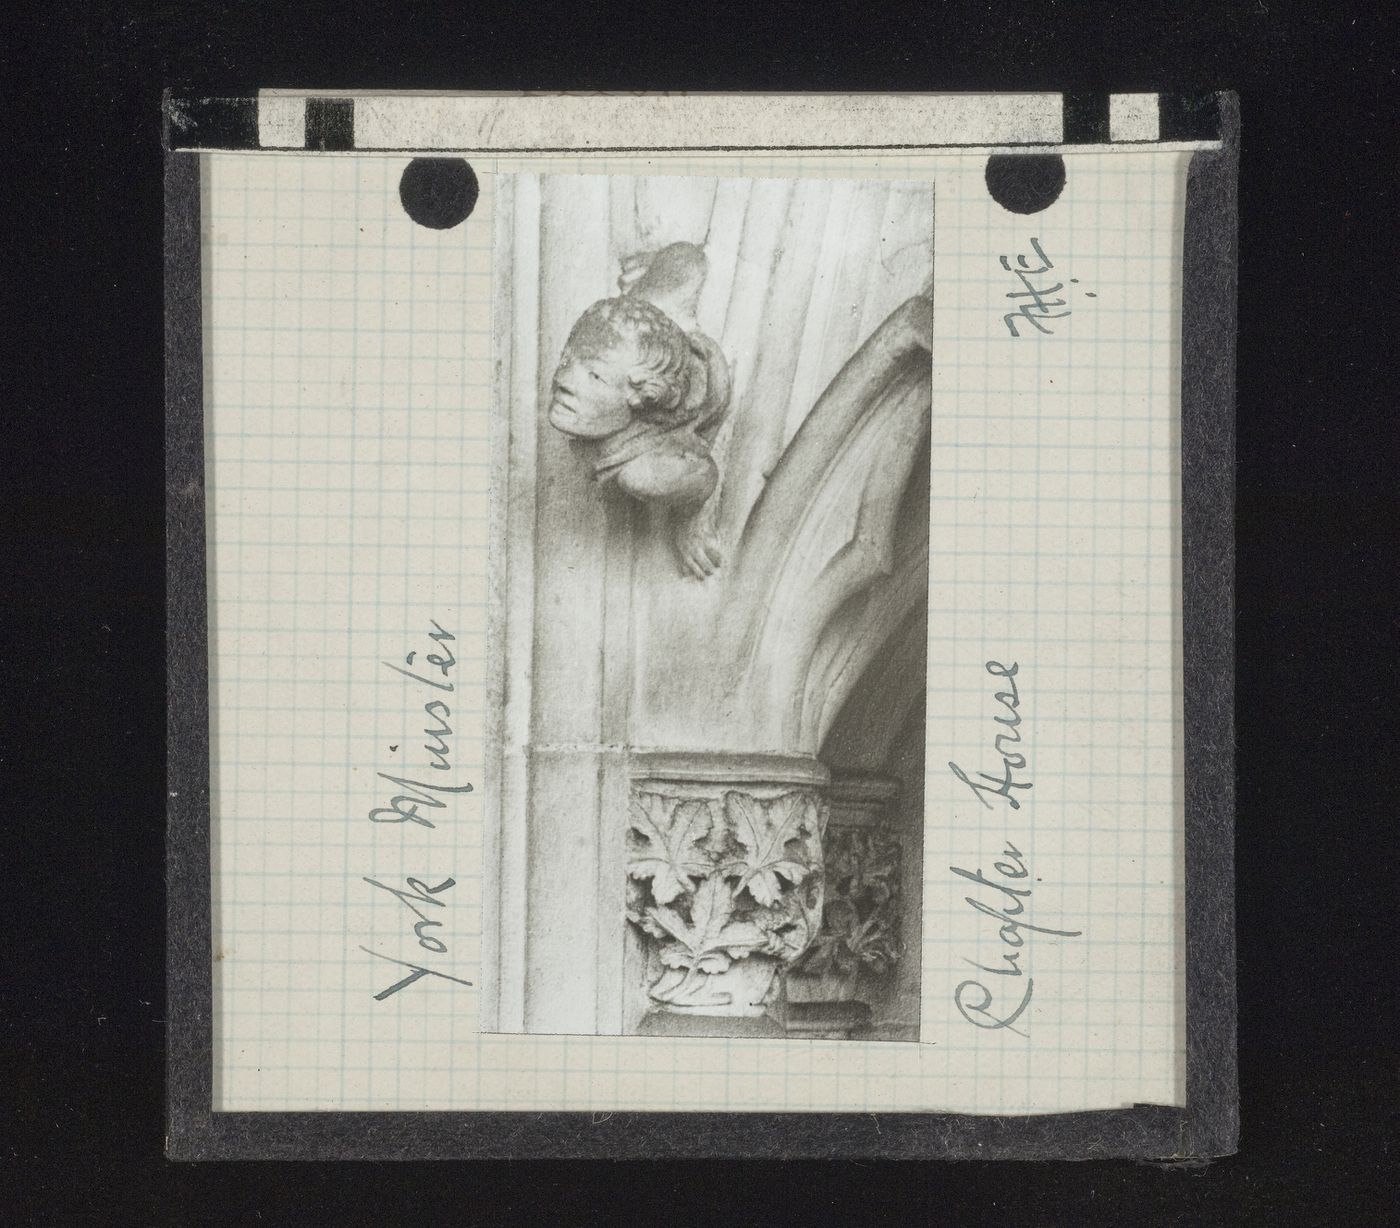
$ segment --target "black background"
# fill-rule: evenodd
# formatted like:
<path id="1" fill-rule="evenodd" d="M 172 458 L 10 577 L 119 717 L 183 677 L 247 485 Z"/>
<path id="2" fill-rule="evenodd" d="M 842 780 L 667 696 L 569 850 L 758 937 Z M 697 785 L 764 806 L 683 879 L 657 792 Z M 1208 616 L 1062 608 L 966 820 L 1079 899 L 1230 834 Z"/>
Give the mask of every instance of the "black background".
<path id="1" fill-rule="evenodd" d="M 4 396 L 0 533 L 5 548 L 0 763 L 7 854 L 0 865 L 4 984 L 0 1031 L 0 1216 L 15 1224 L 671 1222 L 697 1215 L 716 1223 L 878 1220 L 940 1224 L 1347 1224 L 1385 1221 L 1397 1098 L 1393 847 L 1398 818 L 1394 681 L 1400 652 L 1395 379 L 1395 27 L 1378 6 L 1253 3 L 1132 7 L 1103 17 L 1045 0 L 1038 5 L 822 12 L 813 4 L 750 5 L 731 18 L 714 5 L 545 8 L 459 4 L 441 15 L 339 5 L 54 5 L 11 22 L 7 39 Z M 1238 90 L 1242 107 L 1238 538 L 1238 894 L 1242 1142 L 1239 1156 L 1192 1168 L 1126 1164 L 830 1163 L 172 1164 L 163 1160 L 164 591 L 160 92 L 166 85 L 188 93 L 251 93 L 261 86 L 424 88 Z"/>

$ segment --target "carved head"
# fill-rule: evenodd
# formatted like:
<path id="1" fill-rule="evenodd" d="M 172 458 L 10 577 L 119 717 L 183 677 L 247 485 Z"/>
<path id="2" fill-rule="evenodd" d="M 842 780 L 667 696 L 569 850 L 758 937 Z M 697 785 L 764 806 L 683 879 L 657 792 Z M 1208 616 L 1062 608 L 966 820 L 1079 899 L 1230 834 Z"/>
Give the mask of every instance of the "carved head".
<path id="1" fill-rule="evenodd" d="M 636 417 L 668 424 L 681 422 L 687 412 L 692 352 L 686 335 L 666 313 L 642 298 L 625 295 L 597 302 L 587 309 L 573 327 L 554 375 L 549 421 L 559 431 L 581 438 L 602 438 L 626 427 Z"/>

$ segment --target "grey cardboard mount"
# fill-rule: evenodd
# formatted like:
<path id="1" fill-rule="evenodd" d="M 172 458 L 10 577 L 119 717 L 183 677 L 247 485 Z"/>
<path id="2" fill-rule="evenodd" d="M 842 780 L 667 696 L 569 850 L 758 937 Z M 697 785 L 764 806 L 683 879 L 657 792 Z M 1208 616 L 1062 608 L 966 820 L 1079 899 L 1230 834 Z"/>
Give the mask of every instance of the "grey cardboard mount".
<path id="1" fill-rule="evenodd" d="M 168 1115 L 167 1154 L 173 1159 L 345 1159 L 827 1157 L 1202 1160 L 1234 1153 L 1238 1136 L 1234 918 L 1233 541 L 1235 309 L 1239 106 L 1234 94 L 1219 96 L 1223 148 L 1194 154 L 1189 169 L 1184 237 L 1181 404 L 1185 769 L 1187 1104 L 1030 1116 L 981 1116 L 964 1114 L 523 1112 L 213 1112 L 209 707 L 207 657 L 201 253 L 201 154 L 167 152 L 165 194 L 168 600 Z"/>

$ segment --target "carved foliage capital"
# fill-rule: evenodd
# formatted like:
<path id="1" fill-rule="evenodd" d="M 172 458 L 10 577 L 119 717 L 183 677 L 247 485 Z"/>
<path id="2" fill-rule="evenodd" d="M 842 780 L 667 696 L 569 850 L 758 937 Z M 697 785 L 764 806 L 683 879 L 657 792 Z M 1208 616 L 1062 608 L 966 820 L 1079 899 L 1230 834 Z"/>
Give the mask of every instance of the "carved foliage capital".
<path id="1" fill-rule="evenodd" d="M 667 790 L 661 782 L 649 781 L 634 787 L 628 823 L 629 920 L 649 938 L 649 997 L 670 1009 L 741 1014 L 758 1012 L 777 969 L 795 961 L 814 938 L 821 914 L 822 836 L 826 816 L 825 803 L 815 789 L 761 790 L 722 787 Z"/>

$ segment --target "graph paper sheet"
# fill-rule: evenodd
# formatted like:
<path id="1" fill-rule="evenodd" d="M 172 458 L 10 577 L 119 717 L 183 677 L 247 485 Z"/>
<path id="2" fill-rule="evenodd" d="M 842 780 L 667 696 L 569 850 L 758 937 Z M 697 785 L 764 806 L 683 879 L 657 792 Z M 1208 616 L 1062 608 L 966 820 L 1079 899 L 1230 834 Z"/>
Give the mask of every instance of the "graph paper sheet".
<path id="1" fill-rule="evenodd" d="M 1181 234 L 1189 151 L 1127 146 L 1064 153 L 1064 186 L 1049 206 L 1019 213 L 993 197 L 987 152 L 472 156 L 477 194 L 466 222 L 437 229 L 405 215 L 406 154 L 208 153 L 202 159 L 210 706 L 215 1110 L 764 1110 L 1016 1114 L 1185 1102 L 1179 456 Z M 883 975 L 914 995 L 907 1029 L 876 1035 L 881 989 L 866 1023 L 812 991 L 832 1021 L 805 1035 L 777 1007 L 797 990 L 764 989 L 786 1034 L 682 1025 L 558 1034 L 502 1022 L 513 995 L 547 994 L 527 965 L 576 915 L 619 934 L 617 966 L 594 987 L 602 1020 L 612 983 L 667 1021 L 645 931 L 627 913 L 623 813 L 599 820 L 601 848 L 617 847 L 615 870 L 579 866 L 577 891 L 603 901 L 575 914 L 529 895 L 502 895 L 501 852 L 530 816 L 498 813 L 505 780 L 488 763 L 493 727 L 510 748 L 512 699 L 493 684 L 493 655 L 512 652 L 487 616 L 540 550 L 511 552 L 517 506 L 506 497 L 500 432 L 513 430 L 500 367 L 546 336 L 520 332 L 520 286 L 549 286 L 548 259 L 598 264 L 598 298 L 613 294 L 626 252 L 513 243 L 505 269 L 502 244 L 556 195 L 578 209 L 597 178 L 709 180 L 706 217 L 757 192 L 784 200 L 775 226 L 822 207 L 808 266 L 792 238 L 781 277 L 808 277 L 821 312 L 785 324 L 816 347 L 793 381 L 816 395 L 903 298 L 930 302 L 922 374 L 928 462 L 909 489 L 927 491 L 926 674 L 921 808 L 902 847 L 923 864 L 904 876 L 894 955 L 858 962 L 853 1002 Z M 867 241 L 892 280 L 845 326 L 847 282 L 823 263 L 860 239 L 862 193 L 882 184 Z M 725 334 L 736 408 L 780 336 L 756 315 L 746 361 Z M 555 908 L 520 940 L 524 988 L 503 983 L 514 908 Z M 720 232 L 699 226 L 711 272 L 725 265 Z M 824 883 L 829 932 L 838 873 L 829 863 L 806 874 Z M 694 911 L 707 879 L 694 871 L 674 890 Z M 775 956 L 774 987 L 802 979 L 789 955 Z M 544 402 L 559 353 L 535 355 Z M 643 533 L 642 512 L 610 523 L 609 533 Z M 774 900 L 796 889 L 786 871 L 769 880 Z M 791 410 L 773 448 L 786 448 L 801 413 Z M 804 184 L 844 183 L 835 205 Z M 516 318 L 497 319 L 508 279 Z M 564 330 L 587 302 L 558 307 Z M 556 463 L 547 441 L 529 463 Z M 749 268 L 735 239 L 730 271 Z"/>

